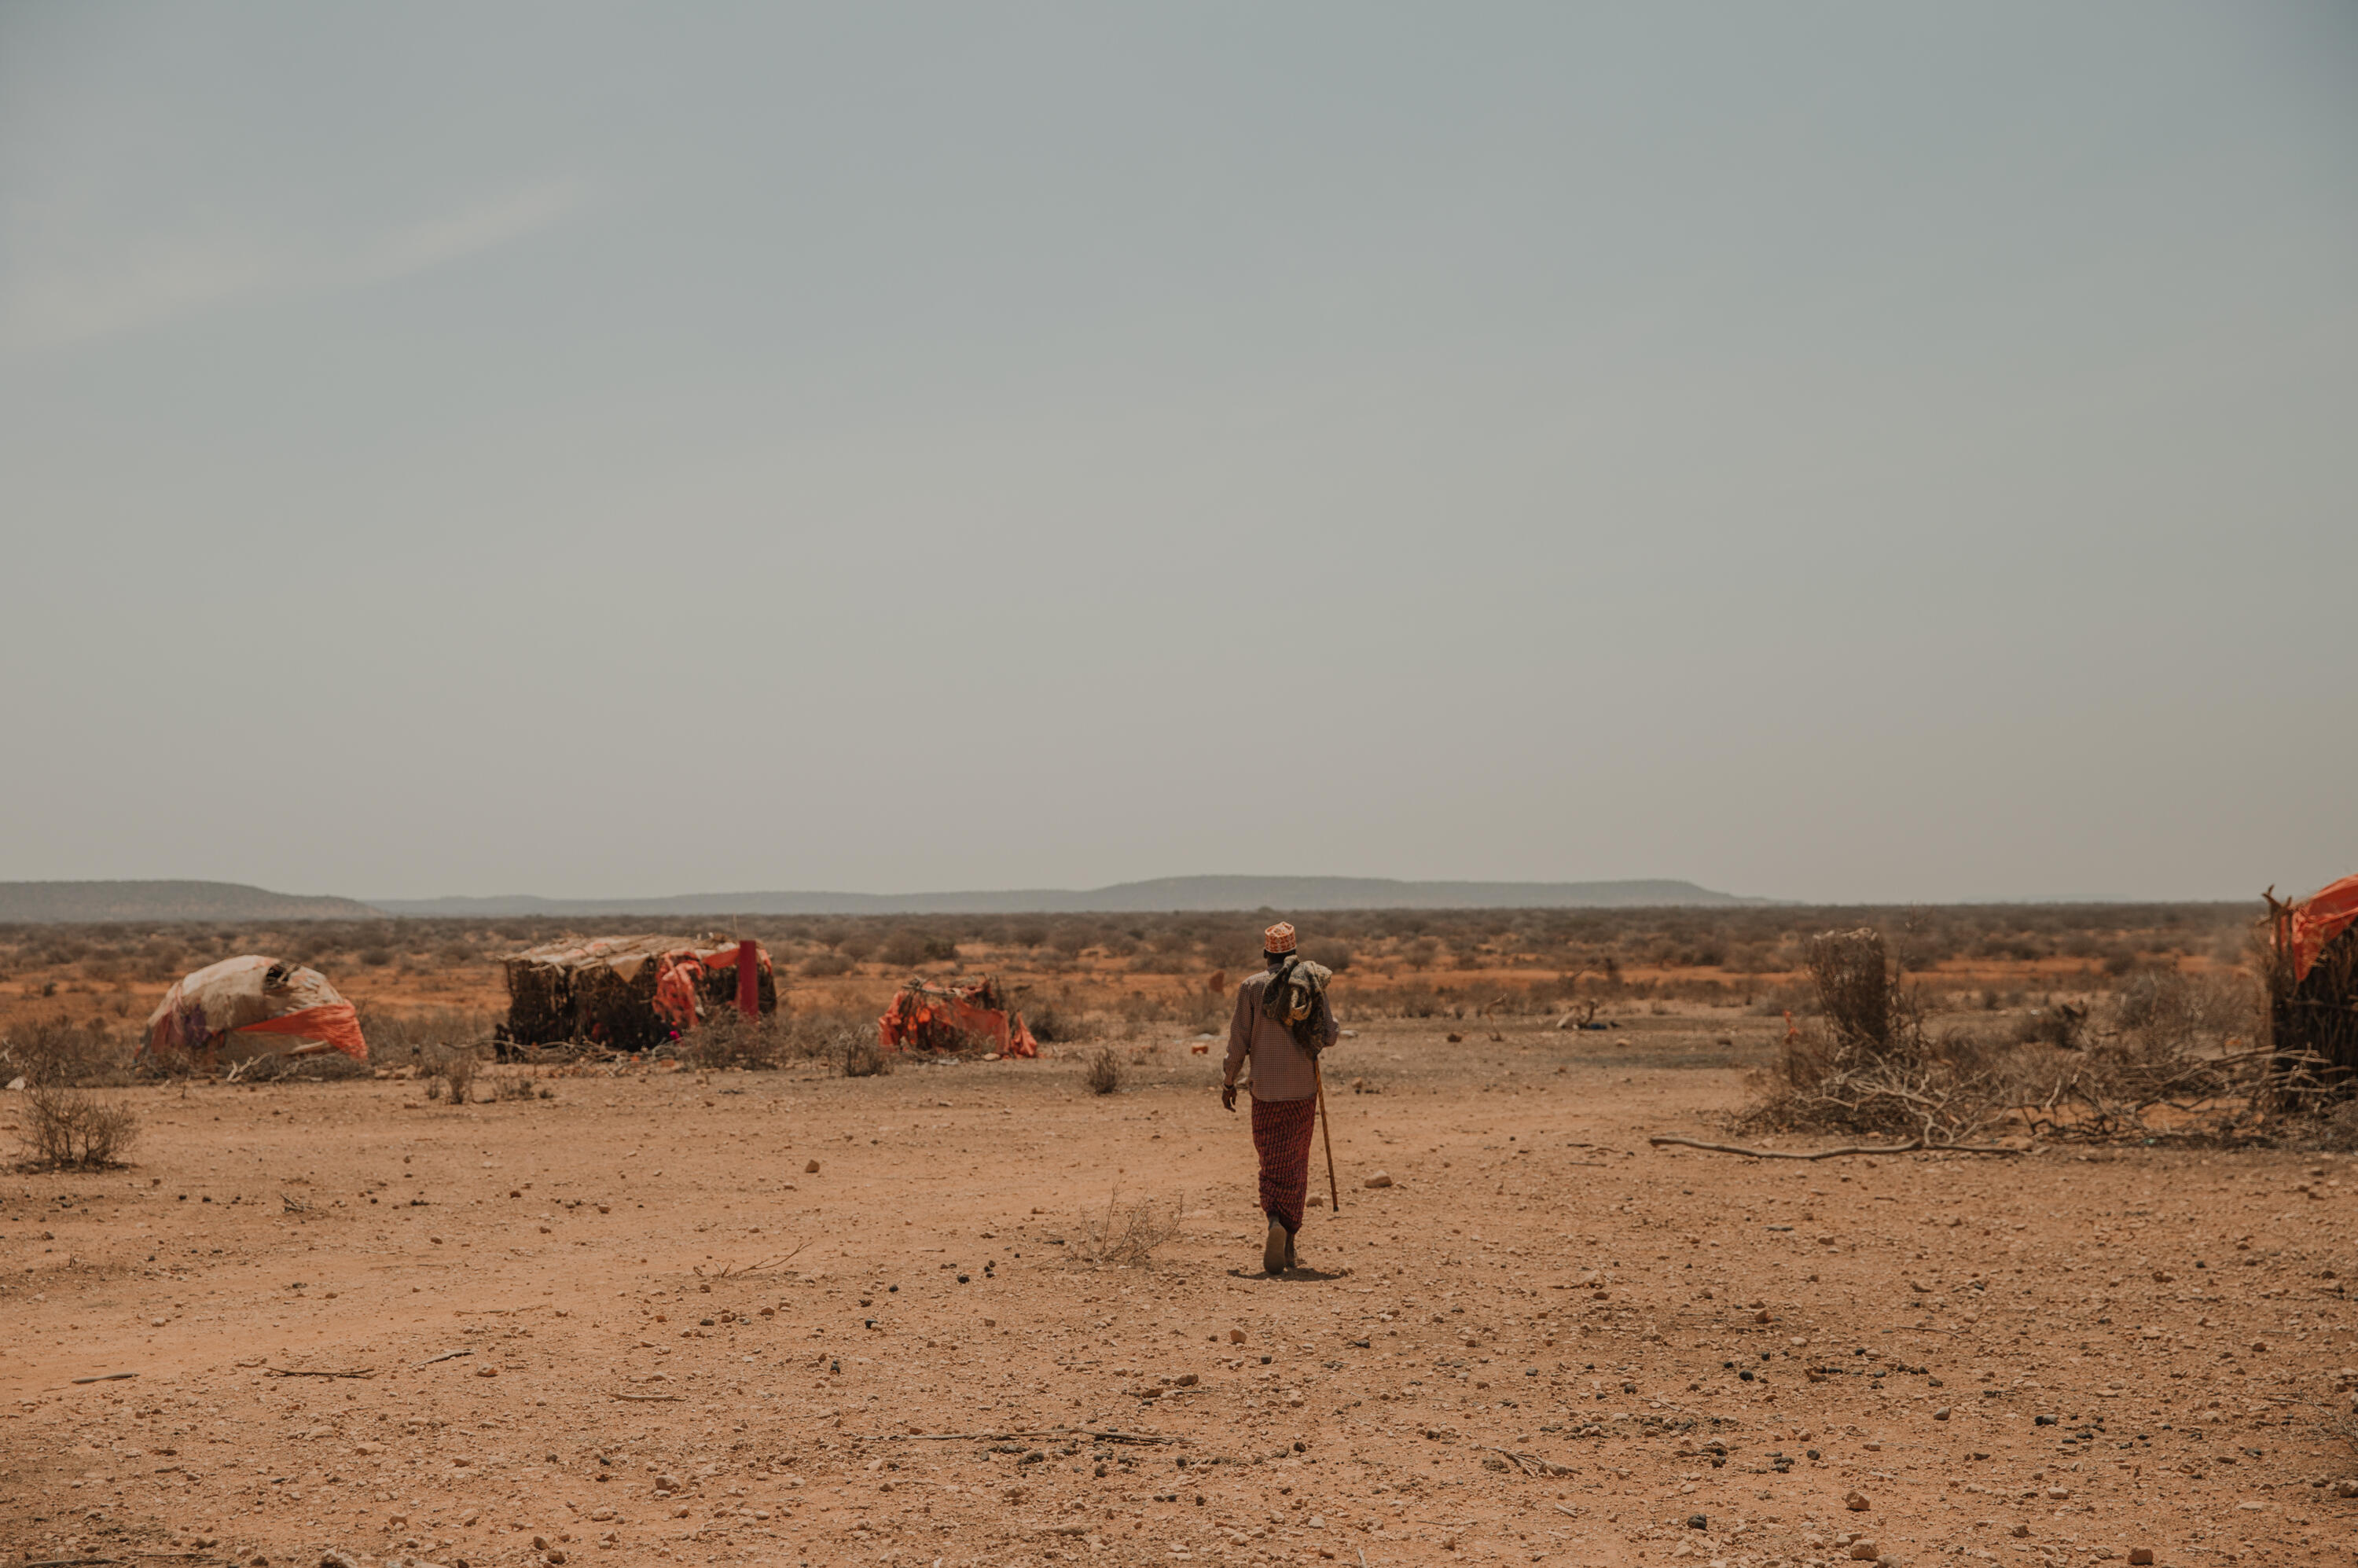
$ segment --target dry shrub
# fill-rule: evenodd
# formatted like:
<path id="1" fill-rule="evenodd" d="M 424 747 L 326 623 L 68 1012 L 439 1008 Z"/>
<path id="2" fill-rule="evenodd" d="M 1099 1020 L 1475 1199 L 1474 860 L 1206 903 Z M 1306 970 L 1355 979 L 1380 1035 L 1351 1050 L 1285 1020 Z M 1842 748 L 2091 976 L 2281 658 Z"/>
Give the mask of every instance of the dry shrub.
<path id="1" fill-rule="evenodd" d="M 1073 1043 L 1085 1037 L 1083 1018 L 1077 1011 L 1052 1001 L 1044 1001 L 1027 1010 L 1024 1015 L 1026 1024 L 1035 1040 L 1042 1044 Z"/>
<path id="2" fill-rule="evenodd" d="M 1809 963 L 1823 1020 L 1793 1038 L 1741 1121 L 1749 1127 L 1920 1139 L 1931 1146 L 1963 1142 L 2006 1120 L 2017 1120 L 2038 1137 L 2081 1141 L 2234 1139 L 2253 1136 L 2262 1107 L 2285 1099 L 2287 1078 L 2266 1052 L 2244 1046 L 2256 1021 L 2252 990 L 2234 979 L 2189 977 L 2169 969 L 2132 975 L 2107 1008 L 2051 1003 L 2006 1040 L 1957 1031 L 1935 1036 L 1925 1028 L 1919 996 L 1895 987 L 1881 942 L 1871 930 L 1826 934 L 1810 946 Z"/>
<path id="3" fill-rule="evenodd" d="M 492 1014 L 477 1010 L 452 1008 L 427 1008 L 395 1013 L 363 1012 L 360 1022 L 373 1059 L 381 1064 L 415 1060 L 422 1063 L 452 1047 L 490 1043 L 495 1020 Z"/>
<path id="4" fill-rule="evenodd" d="M 856 1040 L 874 1041 L 876 1022 L 867 1016 L 835 1012 L 776 1012 L 750 1018 L 731 1007 L 717 1011 L 671 1048 L 682 1062 L 702 1068 L 742 1067 L 751 1070 L 778 1069 L 799 1064 L 841 1060 Z"/>
<path id="5" fill-rule="evenodd" d="M 872 1033 L 862 1033 L 847 1037 L 842 1045 L 842 1075 L 847 1077 L 860 1077 L 888 1075 L 892 1071 L 892 1054 L 883 1050 Z"/>
<path id="6" fill-rule="evenodd" d="M 1101 1046 L 1090 1059 L 1084 1074 L 1085 1084 L 1094 1095 L 1109 1096 L 1118 1092 L 1125 1076 L 1122 1065 L 1110 1046 Z"/>
<path id="7" fill-rule="evenodd" d="M 1103 1213 L 1084 1217 L 1082 1241 L 1076 1254 L 1085 1261 L 1100 1266 L 1134 1267 L 1149 1263 L 1155 1249 L 1177 1237 L 1185 1203 L 1178 1197 L 1163 1203 L 1149 1197 L 1123 1202 L 1116 1186 Z"/>
<path id="8" fill-rule="evenodd" d="M 430 1047 L 422 1060 L 427 1081 L 425 1093 L 429 1099 L 439 1099 L 446 1092 L 453 1103 L 465 1104 L 471 1101 L 472 1086 L 482 1064 L 472 1047 L 462 1045 Z"/>
<path id="9" fill-rule="evenodd" d="M 23 1076 L 28 1086 L 118 1084 L 129 1081 L 124 1064 L 129 1048 L 96 1020 L 80 1024 L 61 1015 L 53 1018 L 18 1021 L 0 1041 L 0 1084 Z"/>
<path id="10" fill-rule="evenodd" d="M 138 1119 L 127 1105 L 98 1097 L 78 1087 L 43 1083 L 28 1087 L 25 1109 L 27 1127 L 18 1136 L 30 1162 L 54 1169 L 91 1169 L 114 1167 L 136 1140 Z"/>
<path id="11" fill-rule="evenodd" d="M 1823 934 L 1810 944 L 1807 961 L 1823 1019 L 1788 1042 L 1760 1098 L 1740 1119 L 1747 1127 L 1855 1133 L 1919 1139 L 1934 1145 L 1963 1141 L 1984 1130 L 2005 1113 L 2002 1075 L 1986 1044 L 1969 1036 L 1929 1037 L 1917 998 L 1894 987 L 1882 937 L 1871 928 Z"/>

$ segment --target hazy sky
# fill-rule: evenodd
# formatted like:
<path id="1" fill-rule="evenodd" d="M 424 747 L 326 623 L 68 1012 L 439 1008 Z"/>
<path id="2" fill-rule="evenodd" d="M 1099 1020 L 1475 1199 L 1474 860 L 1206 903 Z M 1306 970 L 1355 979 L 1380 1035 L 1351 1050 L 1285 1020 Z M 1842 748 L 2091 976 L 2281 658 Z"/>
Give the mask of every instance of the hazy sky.
<path id="1" fill-rule="evenodd" d="M 1077 885 L 1206 871 L 1533 880 L 1679 876 L 1744 893 L 1832 900 L 2255 895 L 2358 870 L 2358 6 L 2320 4 L 774 5 L 16 4 L 0 17 L 0 879 L 195 876 L 360 896 Z"/>

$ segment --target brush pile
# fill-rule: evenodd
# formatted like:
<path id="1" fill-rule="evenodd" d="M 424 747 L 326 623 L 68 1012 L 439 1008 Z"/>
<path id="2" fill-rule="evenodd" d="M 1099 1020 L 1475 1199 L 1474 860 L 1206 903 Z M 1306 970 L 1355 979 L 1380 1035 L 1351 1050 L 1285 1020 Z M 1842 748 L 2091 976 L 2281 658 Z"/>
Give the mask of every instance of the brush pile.
<path id="1" fill-rule="evenodd" d="M 1990 1125 L 1996 1098 L 1970 1051 L 1928 1037 L 1915 998 L 1895 987 L 1884 938 L 1873 928 L 1823 933 L 1809 944 L 1808 961 L 1823 1019 L 1823 1026 L 1792 1034 L 1765 1096 L 1745 1119 L 1749 1126 L 1843 1131 L 1918 1139 L 1933 1147 L 1963 1141 Z"/>
<path id="2" fill-rule="evenodd" d="M 700 1018 L 732 1004 L 737 994 L 738 941 L 717 936 L 696 939 L 653 935 L 590 939 L 564 938 L 512 955 L 503 962 L 511 1004 L 503 1039 L 520 1046 L 579 1043 L 612 1050 L 641 1051 L 693 1031 Z M 757 946 L 759 1012 L 775 1013 L 778 995 L 769 956 Z"/>

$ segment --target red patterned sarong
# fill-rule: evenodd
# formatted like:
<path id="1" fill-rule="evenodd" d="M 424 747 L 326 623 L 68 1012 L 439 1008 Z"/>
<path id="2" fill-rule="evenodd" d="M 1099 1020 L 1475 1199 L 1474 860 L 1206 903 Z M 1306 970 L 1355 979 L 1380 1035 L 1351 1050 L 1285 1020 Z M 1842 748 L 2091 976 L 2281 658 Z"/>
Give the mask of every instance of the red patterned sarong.
<path id="1" fill-rule="evenodd" d="M 1251 1100 L 1252 1131 L 1260 1165 L 1260 1203 L 1263 1211 L 1280 1219 L 1289 1232 L 1298 1230 L 1303 1218 L 1317 1102 L 1315 1098 L 1287 1101 Z"/>

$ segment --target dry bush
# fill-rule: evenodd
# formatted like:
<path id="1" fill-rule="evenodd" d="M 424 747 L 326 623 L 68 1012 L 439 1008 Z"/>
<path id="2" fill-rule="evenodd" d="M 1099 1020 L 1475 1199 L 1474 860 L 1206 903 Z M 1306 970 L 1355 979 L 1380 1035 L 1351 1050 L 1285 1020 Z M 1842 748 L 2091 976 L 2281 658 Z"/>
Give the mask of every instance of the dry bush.
<path id="1" fill-rule="evenodd" d="M 1962 1142 L 1985 1130 L 2006 1113 L 2003 1071 L 1986 1044 L 1968 1035 L 1928 1037 L 1918 1000 L 1894 987 L 1882 937 L 1871 928 L 1823 934 L 1810 944 L 1808 960 L 1822 1019 L 1788 1042 L 1762 1095 L 1740 1119 L 1747 1127 L 1855 1133 L 1919 1139 L 1934 1145 Z"/>
<path id="2" fill-rule="evenodd" d="M 1163 1203 L 1150 1197 L 1123 1202 L 1116 1186 L 1103 1213 L 1084 1217 L 1082 1241 L 1076 1253 L 1082 1260 L 1100 1266 L 1134 1267 L 1149 1263 L 1155 1249 L 1178 1236 L 1184 1207 L 1184 1198 Z"/>
<path id="3" fill-rule="evenodd" d="M 18 1135 L 29 1162 L 53 1169 L 93 1169 L 117 1166 L 137 1137 L 138 1119 L 127 1105 L 96 1097 L 81 1088 L 55 1084 L 39 1084 L 26 1090 L 26 1130 Z"/>
<path id="4" fill-rule="evenodd" d="M 1091 1057 L 1085 1071 L 1084 1082 L 1092 1093 L 1098 1096 L 1109 1096 L 1117 1092 L 1121 1086 L 1124 1076 L 1124 1067 L 1110 1046 L 1103 1046 Z"/>
<path id="5" fill-rule="evenodd" d="M 842 1044 L 842 1075 L 848 1078 L 889 1075 L 892 1070 L 892 1055 L 883 1050 L 872 1033 L 863 1033 L 848 1037 Z"/>
<path id="6" fill-rule="evenodd" d="M 1036 1041 L 1042 1044 L 1072 1043 L 1085 1037 L 1083 1018 L 1078 1011 L 1052 1001 L 1043 1001 L 1024 1011 L 1025 1022 Z"/>
<path id="7" fill-rule="evenodd" d="M 429 1047 L 421 1060 L 427 1099 L 438 1099 L 447 1094 L 455 1104 L 470 1103 L 472 1086 L 483 1063 L 472 1048 L 463 1045 Z"/>
<path id="8" fill-rule="evenodd" d="M 95 1020 L 81 1024 L 61 1016 L 17 1022 L 0 1041 L 0 1084 L 22 1076 L 29 1087 L 127 1083 L 124 1061 L 130 1048 Z"/>
<path id="9" fill-rule="evenodd" d="M 733 1008 L 718 1011 L 678 1041 L 673 1049 L 679 1061 L 699 1068 L 774 1068 L 788 1055 L 789 1020 L 773 1015 L 749 1018 Z"/>
<path id="10" fill-rule="evenodd" d="M 495 1018 L 486 1011 L 456 1008 L 427 1008 L 395 1013 L 364 1012 L 359 1022 L 373 1059 L 381 1064 L 408 1061 L 423 1062 L 449 1048 L 487 1044 L 492 1039 Z"/>

